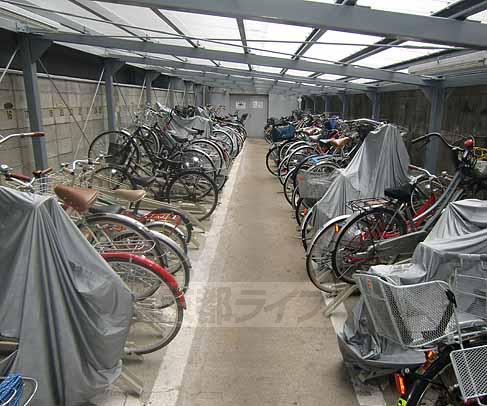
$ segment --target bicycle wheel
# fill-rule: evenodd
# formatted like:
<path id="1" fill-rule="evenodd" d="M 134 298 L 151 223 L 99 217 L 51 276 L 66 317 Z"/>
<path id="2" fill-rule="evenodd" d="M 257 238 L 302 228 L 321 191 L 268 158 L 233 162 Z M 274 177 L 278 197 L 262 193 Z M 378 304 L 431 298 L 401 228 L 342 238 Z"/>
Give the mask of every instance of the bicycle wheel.
<path id="1" fill-rule="evenodd" d="M 193 230 L 193 225 L 189 217 L 182 212 L 176 209 L 167 207 L 169 208 L 161 208 L 149 211 L 143 211 L 139 213 L 143 219 L 142 223 L 153 222 L 161 222 L 168 223 L 176 227 L 181 233 L 185 238 L 187 244 L 191 241 Z"/>
<path id="2" fill-rule="evenodd" d="M 343 283 L 336 279 L 332 266 L 331 259 L 331 255 L 336 239 L 337 234 L 346 222 L 348 216 L 344 215 L 331 220 L 320 229 L 310 244 L 310 248 L 306 256 L 306 268 L 309 279 L 319 290 L 333 294 L 337 293 L 342 287 Z"/>
<path id="3" fill-rule="evenodd" d="M 216 208 L 218 201 L 218 188 L 212 179 L 204 173 L 197 171 L 184 171 L 175 175 L 168 184 L 166 190 L 168 202 L 185 206 L 190 205 L 189 211 L 193 211 L 198 220 L 203 220 L 209 217 Z"/>
<path id="4" fill-rule="evenodd" d="M 313 224 L 314 220 L 313 207 L 308 210 L 306 215 L 302 221 L 301 228 L 301 239 L 304 250 L 307 251 L 310 244 L 314 237 L 314 226 Z"/>
<path id="5" fill-rule="evenodd" d="M 231 135 L 226 132 L 227 131 L 221 130 L 214 130 L 212 133 L 211 139 L 216 141 L 220 143 L 227 151 L 232 158 L 233 159 L 237 155 L 234 155 L 236 148 L 235 143 Z"/>
<path id="6" fill-rule="evenodd" d="M 183 232 L 178 229 L 177 226 L 169 222 L 159 221 L 149 222 L 144 224 L 148 229 L 159 232 L 164 235 L 165 235 L 178 245 L 179 248 L 186 254 L 187 254 L 188 249 L 186 241 L 186 237 Z"/>
<path id="7" fill-rule="evenodd" d="M 298 226 L 301 227 L 304 219 L 308 213 L 309 210 L 313 207 L 316 202 L 315 200 L 299 198 L 298 199 L 295 206 L 295 216 Z"/>
<path id="8" fill-rule="evenodd" d="M 457 406 L 466 405 L 462 398 L 450 357 L 450 353 L 453 348 L 447 347 L 445 350 L 440 352 L 438 358 L 430 364 L 420 378 L 415 381 L 408 397 L 407 402 L 402 399 L 397 403 L 398 405 L 417 406 L 446 405 L 444 406 Z"/>
<path id="9" fill-rule="evenodd" d="M 101 254 L 112 268 L 124 281 L 134 294 L 135 300 L 135 310 L 126 343 L 125 350 L 126 354 L 148 354 L 167 346 L 177 335 L 182 325 L 184 312 L 186 306 L 183 293 L 179 289 L 175 280 L 164 268 L 146 258 L 126 253 L 113 252 Z M 151 286 L 157 285 L 156 291 L 149 297 L 138 295 L 139 291 L 143 292 L 147 290 L 146 285 Z"/>
<path id="10" fill-rule="evenodd" d="M 292 179 L 295 168 L 287 174 L 283 185 L 283 191 L 287 202 L 293 207 L 292 198 L 294 194 L 294 189 Z"/>
<path id="11" fill-rule="evenodd" d="M 278 175 L 279 159 L 279 148 L 276 146 L 272 146 L 274 147 L 270 148 L 266 155 L 266 166 L 268 170 L 272 175 L 276 176 Z"/>
<path id="12" fill-rule="evenodd" d="M 105 157 L 105 161 L 110 164 L 126 166 L 133 162 L 139 163 L 141 154 L 139 148 L 131 135 L 125 131 L 107 131 L 94 138 L 89 147 L 88 152 L 88 157 L 93 160 L 98 158 L 101 156 Z"/>
<path id="13" fill-rule="evenodd" d="M 213 179 L 216 179 L 217 172 L 215 164 L 212 160 L 210 156 L 203 151 L 196 148 L 188 148 L 184 150 L 179 152 L 178 152 L 170 157 L 170 159 L 176 161 L 180 161 L 182 167 L 186 170 L 190 170 L 201 171 L 205 173 Z"/>
<path id="14" fill-rule="evenodd" d="M 392 257 L 384 257 L 376 253 L 370 253 L 369 248 L 374 246 L 378 242 L 382 240 L 397 237 L 407 233 L 407 225 L 403 217 L 397 212 L 391 209 L 384 207 L 378 207 L 358 214 L 350 218 L 347 223 L 341 230 L 337 238 L 332 255 L 332 264 L 336 279 L 352 284 L 354 283 L 353 276 L 356 271 L 367 271 L 372 265 L 393 263 L 399 255 Z"/>
<path id="15" fill-rule="evenodd" d="M 444 192 L 447 188 L 439 181 L 434 179 L 430 180 L 427 176 L 423 179 L 420 179 L 415 185 L 411 194 L 410 203 L 413 211 L 415 215 L 424 210 L 430 207 Z"/>
<path id="16" fill-rule="evenodd" d="M 128 174 L 123 168 L 115 166 L 104 166 L 106 167 L 99 168 L 93 172 L 89 181 L 90 187 L 99 190 L 133 189 L 133 185 Z"/>
<path id="17" fill-rule="evenodd" d="M 78 224 L 78 228 L 96 250 L 101 253 L 114 252 L 128 252 L 132 254 L 143 256 L 158 263 L 163 259 L 163 253 L 157 241 L 148 229 L 144 227 L 141 223 L 125 216 L 116 214 L 95 214 L 85 216 L 83 220 Z M 144 293 L 148 298 L 152 293 L 154 288 L 150 288 Z"/>

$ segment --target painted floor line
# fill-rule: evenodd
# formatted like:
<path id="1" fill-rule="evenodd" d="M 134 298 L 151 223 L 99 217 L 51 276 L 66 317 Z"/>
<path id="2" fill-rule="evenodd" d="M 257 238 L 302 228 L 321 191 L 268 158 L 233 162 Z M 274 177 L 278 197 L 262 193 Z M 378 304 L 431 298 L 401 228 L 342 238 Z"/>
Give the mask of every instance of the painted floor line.
<path id="1" fill-rule="evenodd" d="M 196 300 L 191 300 L 191 288 L 187 292 L 188 302 L 197 304 L 186 310 L 185 316 L 192 321 L 192 326 L 187 328 L 183 327 L 174 341 L 168 346 L 159 370 L 148 404 L 153 405 L 176 406 L 178 400 L 194 337 L 201 310 L 204 302 Z M 193 262 L 194 280 L 203 284 L 208 281 L 211 267 L 215 261 L 218 247 L 236 181 L 244 150 L 234 162 L 232 170 L 222 195 L 221 203 L 214 214 L 205 239 L 201 247 L 197 252 L 198 256 Z"/>
<path id="2" fill-rule="evenodd" d="M 357 400 L 360 406 L 386 406 L 386 402 L 384 398 L 383 393 L 378 386 L 363 383 L 353 376 L 353 375 L 349 370 L 349 375 L 354 388 Z M 331 315 L 330 318 L 335 331 L 336 332 L 342 331 L 345 322 L 348 316 L 348 312 L 342 302 L 334 311 Z M 324 300 L 327 306 L 333 301 L 333 298 L 328 296 L 323 293 Z"/>

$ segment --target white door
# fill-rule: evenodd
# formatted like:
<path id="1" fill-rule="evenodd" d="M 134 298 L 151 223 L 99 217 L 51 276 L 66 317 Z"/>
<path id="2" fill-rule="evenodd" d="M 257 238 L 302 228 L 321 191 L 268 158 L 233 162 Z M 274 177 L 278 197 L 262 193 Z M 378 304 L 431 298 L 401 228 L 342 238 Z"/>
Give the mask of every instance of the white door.
<path id="1" fill-rule="evenodd" d="M 235 94 L 230 94 L 230 112 L 233 113 L 238 110 L 240 116 L 245 113 L 248 113 L 248 117 L 245 123 L 247 133 L 249 137 L 260 138 L 264 138 L 264 130 L 268 117 L 268 95 Z"/>

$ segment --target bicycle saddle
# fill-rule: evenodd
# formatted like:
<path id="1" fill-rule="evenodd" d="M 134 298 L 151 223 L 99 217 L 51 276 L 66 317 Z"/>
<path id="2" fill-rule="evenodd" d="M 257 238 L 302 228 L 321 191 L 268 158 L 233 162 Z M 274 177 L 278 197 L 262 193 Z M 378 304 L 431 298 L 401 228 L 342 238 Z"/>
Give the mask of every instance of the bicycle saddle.
<path id="1" fill-rule="evenodd" d="M 77 211 L 81 213 L 86 211 L 93 205 L 97 198 L 98 192 L 93 189 L 85 189 L 74 187 L 70 187 L 63 185 L 59 185 L 54 188 L 55 194 L 66 204 L 73 208 Z"/>
<path id="2" fill-rule="evenodd" d="M 138 202 L 146 196 L 146 192 L 143 190 L 135 190 L 117 189 L 112 192 L 116 197 L 126 201 L 132 203 Z"/>
<path id="3" fill-rule="evenodd" d="M 199 135 L 200 135 L 204 134 L 205 130 L 199 129 L 193 127 L 192 129 L 191 127 L 191 130 L 188 131 L 192 134 Z"/>
<path id="4" fill-rule="evenodd" d="M 188 139 L 187 138 L 178 136 L 174 130 L 166 130 L 166 133 L 173 138 L 176 142 L 180 143 L 184 143 L 188 141 Z"/>
<path id="5" fill-rule="evenodd" d="M 145 177 L 139 177 L 133 176 L 132 179 L 133 183 L 134 183 L 138 186 L 145 187 L 150 186 L 156 179 L 156 177 L 155 176 Z"/>
<path id="6" fill-rule="evenodd" d="M 89 212 L 92 214 L 119 214 L 121 213 L 123 209 L 121 206 L 115 205 L 109 205 L 105 206 L 94 206 L 89 208 Z"/>
<path id="7" fill-rule="evenodd" d="M 351 138 L 349 137 L 345 137 L 337 139 L 332 139 L 332 143 L 335 147 L 337 149 L 342 149 L 350 142 Z"/>
<path id="8" fill-rule="evenodd" d="M 413 185 L 407 183 L 395 188 L 389 188 L 384 191 L 386 197 L 388 197 L 392 199 L 396 199 L 402 202 L 409 202 L 411 198 L 411 195 L 413 191 Z"/>

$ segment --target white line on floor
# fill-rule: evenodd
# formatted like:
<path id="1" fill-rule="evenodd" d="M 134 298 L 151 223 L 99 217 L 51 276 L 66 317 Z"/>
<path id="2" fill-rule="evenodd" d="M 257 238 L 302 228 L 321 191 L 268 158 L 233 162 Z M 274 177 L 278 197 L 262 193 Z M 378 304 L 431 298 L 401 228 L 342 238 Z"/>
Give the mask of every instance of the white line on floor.
<path id="1" fill-rule="evenodd" d="M 168 346 L 159 370 L 148 404 L 153 405 L 173 406 L 177 403 L 186 367 L 189 357 L 196 329 L 203 302 L 196 300 L 191 300 L 191 288 L 187 292 L 188 302 L 197 304 L 186 309 L 185 316 L 193 321 L 193 325 L 187 328 L 183 327 L 174 341 Z M 204 242 L 198 251 L 198 257 L 193 263 L 193 273 L 197 279 L 198 283 L 206 283 L 209 278 L 209 272 L 216 258 L 217 250 L 227 214 L 230 201 L 236 181 L 244 151 L 238 157 L 235 161 L 220 201 L 221 203 L 213 215 L 210 227 Z"/>
<path id="2" fill-rule="evenodd" d="M 354 388 L 357 400 L 360 406 L 385 406 L 386 404 L 383 394 L 379 387 L 375 385 L 365 384 L 361 382 L 349 371 L 349 375 Z M 330 317 L 335 332 L 343 331 L 343 327 L 348 315 L 347 310 L 342 302 L 333 312 Z M 322 294 L 327 307 L 333 300 L 333 298 L 326 296 L 328 295 Z"/>

